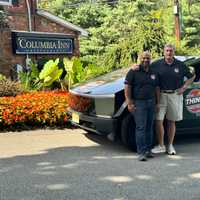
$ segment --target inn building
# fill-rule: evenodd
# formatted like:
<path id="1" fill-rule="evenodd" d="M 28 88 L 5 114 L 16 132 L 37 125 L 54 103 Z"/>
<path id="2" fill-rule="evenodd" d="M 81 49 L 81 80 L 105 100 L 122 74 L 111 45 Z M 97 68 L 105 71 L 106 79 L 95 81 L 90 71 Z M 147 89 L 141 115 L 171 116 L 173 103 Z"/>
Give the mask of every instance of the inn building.
<path id="1" fill-rule="evenodd" d="M 59 58 L 76 56 L 80 56 L 79 47 L 79 40 L 80 36 L 88 37 L 88 32 L 80 27 L 79 27 L 44 10 L 38 8 L 37 0 L 0 0 L 0 11 L 3 10 L 6 14 L 4 21 L 0 19 L 0 72 L 10 78 L 15 65 L 26 66 L 27 57 L 38 62 L 38 63 L 42 63 L 42 61 L 52 58 Z"/>

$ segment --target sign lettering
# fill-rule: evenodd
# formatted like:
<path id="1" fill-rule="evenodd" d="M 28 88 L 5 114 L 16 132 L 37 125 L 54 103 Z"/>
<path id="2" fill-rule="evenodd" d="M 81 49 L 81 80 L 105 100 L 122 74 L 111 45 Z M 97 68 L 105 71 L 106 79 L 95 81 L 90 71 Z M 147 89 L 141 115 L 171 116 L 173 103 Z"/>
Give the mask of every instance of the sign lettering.
<path id="1" fill-rule="evenodd" d="M 186 95 L 185 100 L 185 105 L 187 109 L 190 113 L 194 113 L 195 114 L 200 113 L 200 90 L 198 89 L 194 89 L 192 90 Z"/>
<path id="2" fill-rule="evenodd" d="M 69 35 L 58 34 L 31 32 L 32 33 L 24 32 L 12 32 L 13 47 L 14 53 L 19 54 L 71 54 L 73 53 L 74 43 L 74 38 L 69 36 Z"/>

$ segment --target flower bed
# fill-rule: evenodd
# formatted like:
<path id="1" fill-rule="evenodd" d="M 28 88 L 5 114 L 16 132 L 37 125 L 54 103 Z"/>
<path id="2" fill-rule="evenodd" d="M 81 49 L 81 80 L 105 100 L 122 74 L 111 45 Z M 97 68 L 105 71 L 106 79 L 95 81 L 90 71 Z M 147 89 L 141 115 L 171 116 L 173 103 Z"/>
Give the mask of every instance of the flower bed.
<path id="1" fill-rule="evenodd" d="M 61 91 L 44 91 L 40 92 L 33 92 L 21 95 L 17 95 L 16 97 L 0 97 L 0 130 L 8 129 L 13 127 L 34 126 L 60 126 L 64 125 L 68 121 L 68 117 L 66 112 L 68 105 L 69 93 Z"/>

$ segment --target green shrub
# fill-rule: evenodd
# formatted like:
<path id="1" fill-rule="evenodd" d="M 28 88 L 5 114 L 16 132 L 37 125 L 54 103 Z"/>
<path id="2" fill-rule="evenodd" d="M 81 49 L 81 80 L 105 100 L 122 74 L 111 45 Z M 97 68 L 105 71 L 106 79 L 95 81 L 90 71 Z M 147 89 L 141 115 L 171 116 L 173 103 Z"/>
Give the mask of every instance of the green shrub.
<path id="1" fill-rule="evenodd" d="M 5 80 L 6 78 L 4 75 L 0 74 L 0 80 Z"/>
<path id="2" fill-rule="evenodd" d="M 24 91 L 23 90 L 20 83 L 19 82 L 15 82 L 8 79 L 1 79 L 0 82 L 0 94 L 1 98 L 3 96 L 17 96 L 15 95 L 20 94 Z"/>

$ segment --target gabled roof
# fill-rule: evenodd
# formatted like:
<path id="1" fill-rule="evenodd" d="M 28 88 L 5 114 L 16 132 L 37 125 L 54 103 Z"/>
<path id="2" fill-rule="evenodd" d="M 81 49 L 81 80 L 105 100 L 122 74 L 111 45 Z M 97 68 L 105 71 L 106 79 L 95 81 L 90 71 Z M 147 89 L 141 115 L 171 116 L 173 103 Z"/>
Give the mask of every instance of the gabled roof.
<path id="1" fill-rule="evenodd" d="M 52 14 L 51 13 L 41 9 L 37 9 L 36 13 L 41 16 L 46 18 L 59 24 L 65 27 L 75 31 L 79 32 L 80 35 L 85 36 L 87 37 L 89 34 L 88 32 L 80 27 L 73 24 L 69 22 L 68 22 L 65 20 Z"/>

